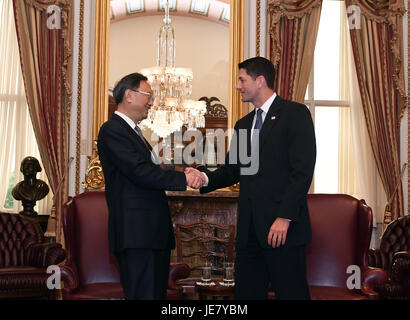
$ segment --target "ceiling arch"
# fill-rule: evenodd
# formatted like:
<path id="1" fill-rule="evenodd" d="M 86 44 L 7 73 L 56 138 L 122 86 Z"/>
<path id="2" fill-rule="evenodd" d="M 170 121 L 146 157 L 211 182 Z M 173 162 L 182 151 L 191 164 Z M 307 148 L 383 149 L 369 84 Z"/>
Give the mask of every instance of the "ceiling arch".
<path id="1" fill-rule="evenodd" d="M 226 25 L 228 26 L 230 21 L 230 0 L 170 0 L 170 14 L 172 20 L 172 15 L 184 16 L 202 19 Z M 110 4 L 111 10 L 111 23 L 115 23 L 122 20 L 151 15 L 164 15 L 164 10 L 162 4 L 163 0 L 111 0 Z"/>

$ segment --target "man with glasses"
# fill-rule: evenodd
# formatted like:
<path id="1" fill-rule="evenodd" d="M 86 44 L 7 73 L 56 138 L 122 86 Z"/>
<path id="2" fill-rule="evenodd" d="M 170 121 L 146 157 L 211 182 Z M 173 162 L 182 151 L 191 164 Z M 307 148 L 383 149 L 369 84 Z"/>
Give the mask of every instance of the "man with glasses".
<path id="1" fill-rule="evenodd" d="M 101 126 L 98 138 L 98 153 L 103 169 L 106 185 L 105 189 L 109 215 L 108 228 L 109 246 L 110 252 L 114 253 L 119 263 L 121 284 L 127 299 L 165 299 L 169 272 L 170 250 L 175 248 L 174 231 L 172 223 L 165 190 L 186 190 L 187 185 L 194 188 L 199 188 L 204 182 L 203 178 L 195 173 L 186 173 L 162 169 L 152 158 L 152 148 L 148 142 L 143 136 L 138 125 L 140 121 L 147 118 L 149 110 L 154 103 L 154 95 L 146 77 L 138 73 L 133 73 L 122 78 L 116 85 L 113 91 L 113 95 L 118 108 L 110 119 Z"/>

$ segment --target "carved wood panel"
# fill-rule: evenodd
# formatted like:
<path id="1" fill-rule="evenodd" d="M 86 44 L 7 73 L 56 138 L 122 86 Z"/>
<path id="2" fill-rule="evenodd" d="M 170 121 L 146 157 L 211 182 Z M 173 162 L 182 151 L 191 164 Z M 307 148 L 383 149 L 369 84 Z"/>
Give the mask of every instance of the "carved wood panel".
<path id="1" fill-rule="evenodd" d="M 197 190 L 190 190 L 185 192 L 168 192 L 167 195 L 173 223 L 188 224 L 202 222 L 214 223 L 224 225 L 234 225 L 236 230 L 237 208 L 237 204 L 238 192 L 234 191 L 216 191 L 201 196 Z M 173 250 L 171 259 L 172 263 L 176 261 L 176 252 Z"/>

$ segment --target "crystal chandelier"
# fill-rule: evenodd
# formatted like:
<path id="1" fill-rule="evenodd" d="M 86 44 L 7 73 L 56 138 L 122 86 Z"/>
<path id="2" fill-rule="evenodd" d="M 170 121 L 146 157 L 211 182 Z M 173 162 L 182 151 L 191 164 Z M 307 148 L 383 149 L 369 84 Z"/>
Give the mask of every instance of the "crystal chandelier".
<path id="1" fill-rule="evenodd" d="M 157 66 L 143 69 L 140 72 L 146 76 L 152 88 L 156 98 L 148 114 L 148 118 L 142 121 L 141 125 L 149 128 L 160 137 L 164 138 L 174 132 L 180 130 L 184 124 L 189 129 L 191 129 L 205 126 L 206 103 L 203 101 L 186 100 L 192 92 L 192 86 L 193 74 L 191 68 L 175 68 L 175 55 L 176 51 L 174 33 L 169 13 L 169 4 L 167 0 L 162 3 L 165 7 L 165 16 L 159 33 L 158 44 Z"/>

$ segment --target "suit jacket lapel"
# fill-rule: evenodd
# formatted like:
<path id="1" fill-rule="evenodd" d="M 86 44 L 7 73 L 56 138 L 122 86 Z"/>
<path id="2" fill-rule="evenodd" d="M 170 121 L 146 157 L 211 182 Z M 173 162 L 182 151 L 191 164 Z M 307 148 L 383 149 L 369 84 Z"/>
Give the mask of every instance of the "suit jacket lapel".
<path id="1" fill-rule="evenodd" d="M 269 134 L 269 133 L 279 120 L 280 118 L 280 111 L 283 106 L 284 101 L 281 97 L 277 96 L 276 97 L 271 105 L 263 123 L 260 133 L 259 139 L 260 141 L 260 149 L 263 147 L 264 143 L 268 140 Z"/>
<path id="2" fill-rule="evenodd" d="M 121 124 L 126 130 L 141 147 L 143 147 L 144 150 L 147 150 L 146 146 L 148 146 L 150 147 L 150 151 L 153 149 L 147 141 L 147 145 L 145 145 L 144 141 L 142 139 L 137 133 L 134 129 L 132 129 L 130 125 L 123 119 L 119 116 L 114 113 L 111 119 L 115 120 L 120 122 Z"/>
<path id="3" fill-rule="evenodd" d="M 247 118 L 245 118 L 244 128 L 239 128 L 242 129 L 246 129 L 246 135 L 247 141 L 246 147 L 247 145 L 247 155 L 250 156 L 251 154 L 251 137 L 252 125 L 255 114 L 255 110 L 254 110 L 248 114 Z M 238 142 L 240 142 L 240 136 L 238 136 Z"/>

